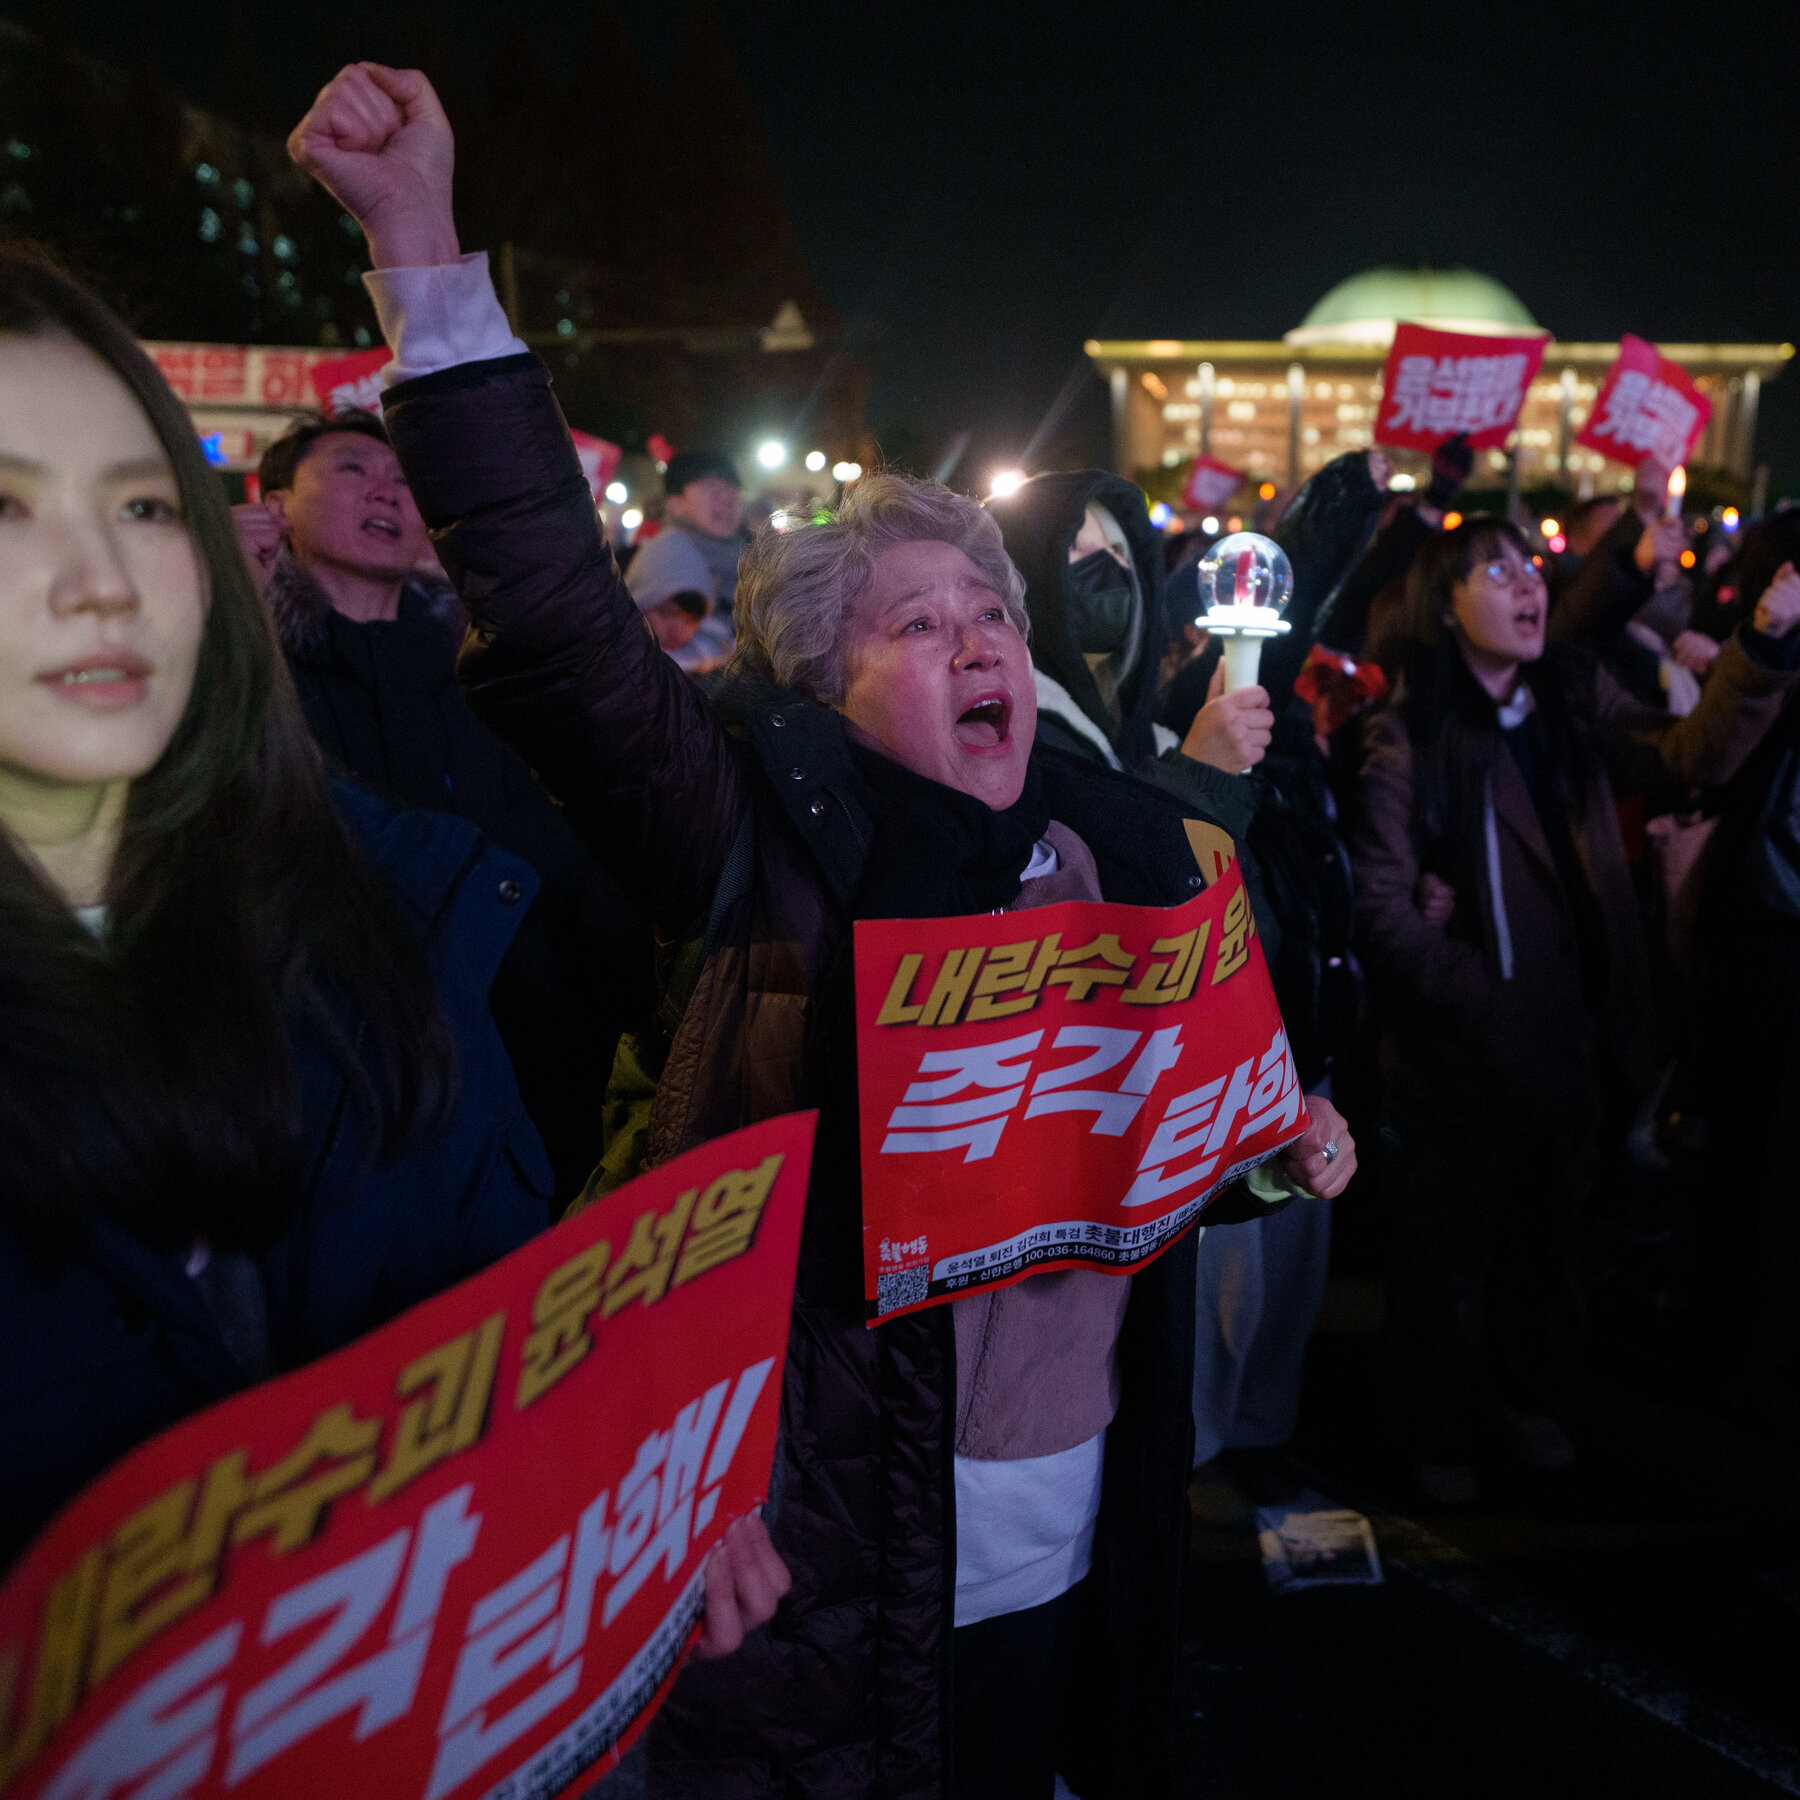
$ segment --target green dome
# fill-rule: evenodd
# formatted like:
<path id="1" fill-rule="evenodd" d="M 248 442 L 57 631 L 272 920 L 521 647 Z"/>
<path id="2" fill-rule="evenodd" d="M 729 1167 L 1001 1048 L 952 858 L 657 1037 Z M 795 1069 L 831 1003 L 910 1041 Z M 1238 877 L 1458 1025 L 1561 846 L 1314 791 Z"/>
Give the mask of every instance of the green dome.
<path id="1" fill-rule="evenodd" d="M 1289 342 L 1380 341 L 1391 336 L 1392 323 L 1402 319 L 1460 329 L 1537 330 L 1537 323 L 1516 296 L 1498 282 L 1474 271 L 1382 267 L 1356 274 L 1335 286 L 1313 306 L 1300 327 L 1286 335 Z"/>

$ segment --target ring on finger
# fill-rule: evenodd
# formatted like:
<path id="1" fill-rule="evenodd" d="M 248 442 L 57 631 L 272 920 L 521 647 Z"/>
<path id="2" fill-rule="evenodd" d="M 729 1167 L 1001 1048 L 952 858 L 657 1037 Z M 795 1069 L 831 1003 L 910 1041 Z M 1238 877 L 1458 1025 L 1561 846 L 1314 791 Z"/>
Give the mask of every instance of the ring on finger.
<path id="1" fill-rule="evenodd" d="M 1323 1148 L 1322 1154 L 1327 1166 L 1335 1162 L 1340 1153 L 1339 1147 L 1334 1139 L 1327 1141 Z"/>

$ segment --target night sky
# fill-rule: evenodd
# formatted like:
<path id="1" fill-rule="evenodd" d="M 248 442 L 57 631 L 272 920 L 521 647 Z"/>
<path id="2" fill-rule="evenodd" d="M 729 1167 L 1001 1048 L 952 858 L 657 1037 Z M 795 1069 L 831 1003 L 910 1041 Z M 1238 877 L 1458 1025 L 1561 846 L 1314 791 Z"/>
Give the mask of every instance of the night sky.
<path id="1" fill-rule="evenodd" d="M 1787 5 L 1368 7 L 787 5 L 722 2 L 728 32 L 764 117 L 806 254 L 874 361 L 873 425 L 940 445 L 964 428 L 976 434 L 964 483 L 1001 462 L 1105 458 L 1105 399 L 1080 350 L 1087 336 L 1278 337 L 1342 276 L 1384 261 L 1474 267 L 1504 282 L 1557 337 L 1778 341 L 1800 339 L 1800 104 L 1795 94 L 1800 12 Z M 218 105 L 224 0 L 62 0 L 94 53 L 128 62 L 147 36 L 169 78 L 202 103 Z M 372 19 L 370 55 L 422 9 L 323 0 L 275 0 L 243 8 L 272 88 L 299 109 L 330 71 L 322 51 L 356 15 Z M 427 12 L 479 89 L 502 15 L 525 23 L 559 63 L 581 40 L 589 7 L 543 0 L 443 0 Z M 1800 369 L 1766 388 L 1758 448 L 1778 491 L 1800 492 Z M 619 0 L 647 64 L 665 73 L 674 50 L 678 5 Z"/>

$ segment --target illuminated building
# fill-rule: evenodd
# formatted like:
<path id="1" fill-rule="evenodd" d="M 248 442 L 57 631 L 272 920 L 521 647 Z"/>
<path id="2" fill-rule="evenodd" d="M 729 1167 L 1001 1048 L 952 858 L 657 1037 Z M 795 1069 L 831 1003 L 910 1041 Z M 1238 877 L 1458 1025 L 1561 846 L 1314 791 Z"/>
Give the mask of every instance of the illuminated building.
<path id="1" fill-rule="evenodd" d="M 1110 386 L 1115 467 L 1123 474 L 1176 466 L 1207 452 L 1261 480 L 1293 486 L 1339 454 L 1372 445 L 1384 365 L 1397 320 L 1490 335 L 1521 335 L 1539 328 L 1522 303 L 1499 283 L 1473 272 L 1377 268 L 1352 277 L 1331 290 L 1279 342 L 1170 340 L 1088 341 L 1086 351 Z M 1563 343 L 1551 338 L 1521 415 L 1517 444 L 1520 486 L 1556 485 L 1584 493 L 1630 483 L 1630 471 L 1574 442 L 1618 349 L 1617 343 Z M 1793 356 L 1793 345 L 1663 343 L 1660 351 L 1683 367 L 1712 402 L 1713 414 L 1692 459 L 1750 482 L 1755 464 L 1754 440 L 1759 391 Z M 1490 451 L 1477 463 L 1476 485 L 1498 485 L 1508 477 L 1506 451 Z M 1418 474 L 1425 459 L 1394 451 L 1397 468 Z"/>

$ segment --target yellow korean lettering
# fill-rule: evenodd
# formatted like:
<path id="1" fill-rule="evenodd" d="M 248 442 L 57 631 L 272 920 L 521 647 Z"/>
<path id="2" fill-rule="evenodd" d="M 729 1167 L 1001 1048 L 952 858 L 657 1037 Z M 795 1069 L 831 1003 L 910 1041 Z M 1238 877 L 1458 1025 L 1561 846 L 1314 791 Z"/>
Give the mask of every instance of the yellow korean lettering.
<path id="1" fill-rule="evenodd" d="M 907 999 L 924 959 L 921 953 L 907 953 L 901 957 L 899 965 L 876 1021 L 881 1026 L 910 1024 L 918 1020 L 923 1009 L 923 1003 L 908 1004 Z"/>
<path id="2" fill-rule="evenodd" d="M 341 1403 L 318 1415 L 295 1450 L 254 1478 L 250 1504 L 237 1518 L 232 1540 L 239 1544 L 270 1531 L 274 1534 L 273 1548 L 280 1553 L 299 1548 L 316 1536 L 326 1506 L 361 1486 L 374 1471 L 381 1419 L 357 1420 L 349 1403 Z M 304 1480 L 315 1463 L 328 1460 L 333 1465 Z"/>
<path id="3" fill-rule="evenodd" d="M 702 1192 L 694 1208 L 689 1229 L 672 1278 L 676 1286 L 746 1252 L 751 1246 L 759 1217 L 785 1158 L 780 1152 L 765 1159 L 756 1169 L 721 1175 Z"/>
<path id="4" fill-rule="evenodd" d="M 955 1025 L 985 952 L 981 946 L 969 949 L 953 949 L 947 952 L 923 1008 L 919 1023 L 927 1025 Z"/>
<path id="5" fill-rule="evenodd" d="M 481 1325 L 420 1356 L 403 1370 L 396 1384 L 396 1397 L 404 1398 L 430 1386 L 429 1397 L 412 1401 L 401 1413 L 387 1464 L 369 1485 L 369 1504 L 384 1500 L 445 1457 L 475 1444 L 482 1432 L 507 1316 L 501 1312 L 491 1315 Z"/>

